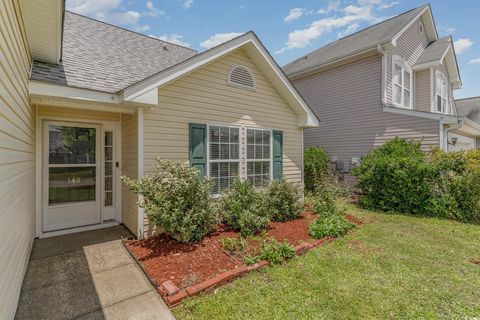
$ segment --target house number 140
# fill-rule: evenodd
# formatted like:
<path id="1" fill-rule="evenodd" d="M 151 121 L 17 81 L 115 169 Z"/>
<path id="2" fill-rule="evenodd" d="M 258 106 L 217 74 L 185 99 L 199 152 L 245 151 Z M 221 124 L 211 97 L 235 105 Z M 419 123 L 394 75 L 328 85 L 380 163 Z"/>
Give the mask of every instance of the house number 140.
<path id="1" fill-rule="evenodd" d="M 80 183 L 80 177 L 74 177 L 72 178 L 67 178 L 68 185 L 69 184 L 76 184 Z"/>

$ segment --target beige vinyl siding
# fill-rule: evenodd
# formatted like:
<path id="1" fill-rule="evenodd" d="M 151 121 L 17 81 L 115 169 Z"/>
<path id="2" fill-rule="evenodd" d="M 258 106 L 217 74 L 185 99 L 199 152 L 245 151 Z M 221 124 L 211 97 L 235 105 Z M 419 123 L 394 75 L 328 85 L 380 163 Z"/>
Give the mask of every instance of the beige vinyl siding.
<path id="1" fill-rule="evenodd" d="M 301 183 L 302 149 L 302 130 L 297 126 L 298 117 L 249 58 L 243 50 L 238 50 L 183 77 L 159 89 L 159 106 L 144 111 L 144 134 L 145 174 L 151 173 L 154 156 L 158 156 L 164 159 L 188 163 L 189 157 L 189 123 L 240 125 L 273 129 L 283 131 L 283 140 L 284 154 L 283 158 L 284 176 L 292 182 Z M 256 90 L 252 91 L 226 85 L 226 79 L 229 69 L 236 64 L 246 65 L 252 72 L 256 81 Z M 152 230 L 146 222 L 145 231 L 146 235 L 152 234 Z"/>
<path id="2" fill-rule="evenodd" d="M 429 43 L 425 30 L 422 35 L 419 31 L 419 22 L 423 20 L 420 16 L 397 40 L 396 45 L 386 50 L 385 59 L 386 57 L 386 103 L 392 103 L 392 75 L 393 67 L 392 63 L 394 54 L 395 55 L 402 57 L 408 65 L 412 66 Z M 413 92 L 415 98 L 417 93 Z"/>
<path id="3" fill-rule="evenodd" d="M 122 143 L 122 174 L 131 178 L 138 178 L 138 143 L 137 139 L 138 135 L 137 128 L 137 114 L 131 115 L 122 114 L 121 117 Z M 137 208 L 138 196 L 122 185 L 122 220 L 124 225 L 126 225 L 136 236 L 138 227 L 138 212 Z"/>
<path id="4" fill-rule="evenodd" d="M 11 1 L 1 1 L 0 6 L 0 185 L 0 232 L 1 236 L 0 251 L 0 319 L 13 319 L 17 305 L 21 287 L 33 240 L 35 236 L 35 201 L 36 197 L 35 180 L 35 111 L 29 103 L 28 88 L 28 81 L 31 59 L 21 18 L 18 3 Z"/>
<path id="5" fill-rule="evenodd" d="M 305 147 L 319 146 L 326 149 L 330 156 L 335 156 L 349 167 L 351 162 L 351 158 L 364 155 L 373 148 L 396 136 L 423 139 L 423 149 L 428 150 L 430 146 L 438 144 L 439 125 L 437 121 L 384 112 L 381 100 L 381 84 L 382 64 L 380 55 L 376 55 L 336 68 L 294 81 L 294 84 L 310 106 L 322 120 L 318 128 L 304 129 L 304 141 Z"/>
<path id="6" fill-rule="evenodd" d="M 415 110 L 420 111 L 427 112 L 431 112 L 431 99 L 430 84 L 431 86 L 430 77 L 430 69 L 415 72 L 415 82 L 414 80 L 415 86 L 415 100 L 414 104 L 415 106 Z"/>

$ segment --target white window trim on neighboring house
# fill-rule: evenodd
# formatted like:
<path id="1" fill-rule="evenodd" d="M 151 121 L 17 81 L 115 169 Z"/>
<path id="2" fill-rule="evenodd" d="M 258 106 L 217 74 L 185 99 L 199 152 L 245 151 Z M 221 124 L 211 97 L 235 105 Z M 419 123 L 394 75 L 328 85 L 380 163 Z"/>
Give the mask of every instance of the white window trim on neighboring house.
<path id="1" fill-rule="evenodd" d="M 392 56 L 392 80 L 391 78 L 392 85 L 392 104 L 397 107 L 408 109 L 413 109 L 413 73 L 411 68 L 401 57 L 397 56 Z M 401 71 L 401 79 L 400 83 L 395 83 L 395 71 L 396 67 L 399 67 Z M 399 89 L 400 91 L 400 98 L 401 102 L 399 103 L 395 101 L 396 94 Z M 407 88 L 405 78 L 405 73 L 408 73 L 409 85 Z M 409 91 L 409 98 L 405 100 L 405 91 Z M 408 104 L 405 102 L 408 101 Z"/>
<path id="2" fill-rule="evenodd" d="M 212 163 L 231 162 L 238 162 L 238 177 L 244 180 L 248 179 L 247 168 L 247 163 L 253 161 L 259 161 L 255 159 L 247 159 L 247 130 L 251 129 L 255 130 L 268 131 L 270 134 L 270 156 L 268 160 L 270 161 L 269 172 L 269 178 L 271 182 L 273 179 L 273 129 L 267 128 L 254 127 L 242 125 L 235 125 L 220 123 L 208 123 L 207 126 L 207 158 L 206 165 L 207 169 L 206 172 L 208 177 L 211 177 L 211 170 L 210 166 Z M 235 128 L 239 129 L 239 159 L 219 159 L 211 160 L 211 148 L 210 129 L 211 127 L 230 128 Z M 219 195 L 219 193 L 212 194 L 215 196 Z M 262 161 L 266 161 L 266 159 L 262 159 Z"/>
<path id="3" fill-rule="evenodd" d="M 446 76 L 443 71 L 436 70 L 433 84 L 435 89 L 433 90 L 434 96 L 432 102 L 432 112 L 444 114 L 451 114 L 450 112 L 449 89 L 449 85 L 448 80 Z M 443 91 L 438 89 L 442 89 L 438 85 L 438 81 L 443 81 L 445 86 Z M 438 108 L 438 99 L 439 97 L 444 104 L 442 105 L 440 111 Z"/>

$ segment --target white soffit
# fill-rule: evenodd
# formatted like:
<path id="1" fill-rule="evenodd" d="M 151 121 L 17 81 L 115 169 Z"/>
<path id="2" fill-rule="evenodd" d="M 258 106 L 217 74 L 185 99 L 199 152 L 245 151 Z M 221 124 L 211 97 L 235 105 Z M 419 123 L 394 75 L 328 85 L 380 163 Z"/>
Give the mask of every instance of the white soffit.
<path id="1" fill-rule="evenodd" d="M 61 49 L 63 22 L 64 4 L 62 0 L 19 0 L 26 30 L 28 41 L 33 59 L 51 63 L 58 63 L 61 57 Z"/>

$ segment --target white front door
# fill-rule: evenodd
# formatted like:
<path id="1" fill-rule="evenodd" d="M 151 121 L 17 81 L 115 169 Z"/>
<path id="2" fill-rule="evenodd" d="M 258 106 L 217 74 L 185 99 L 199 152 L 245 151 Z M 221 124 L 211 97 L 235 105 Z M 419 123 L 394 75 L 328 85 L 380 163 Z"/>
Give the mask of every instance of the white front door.
<path id="1" fill-rule="evenodd" d="M 102 145 L 102 129 L 100 125 L 92 124 L 51 121 L 45 121 L 44 125 L 43 176 L 43 202 L 42 231 L 45 232 L 101 223 L 102 193 L 101 181 Z"/>

